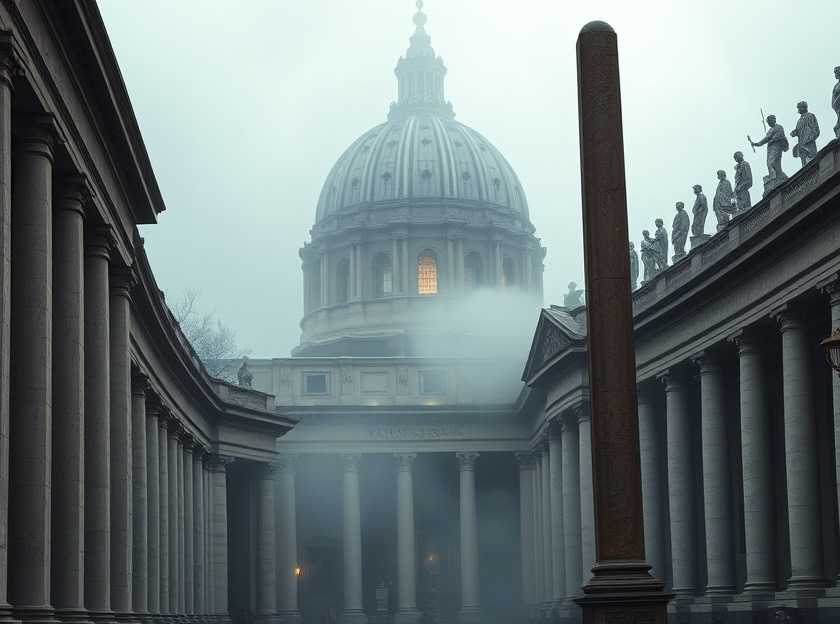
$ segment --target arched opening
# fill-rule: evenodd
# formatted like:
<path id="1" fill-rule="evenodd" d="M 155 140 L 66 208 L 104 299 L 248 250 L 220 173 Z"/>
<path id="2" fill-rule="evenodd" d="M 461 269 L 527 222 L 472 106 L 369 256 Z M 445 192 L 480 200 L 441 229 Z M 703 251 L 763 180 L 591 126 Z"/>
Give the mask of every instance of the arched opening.
<path id="1" fill-rule="evenodd" d="M 482 283 L 482 265 L 480 255 L 476 252 L 471 252 L 464 258 L 464 277 L 465 287 L 468 289 L 474 289 L 480 287 Z"/>
<path id="2" fill-rule="evenodd" d="M 393 289 L 393 275 L 391 259 L 388 255 L 380 253 L 375 256 L 373 262 L 373 274 L 374 296 L 380 298 L 391 296 Z"/>
<path id="3" fill-rule="evenodd" d="M 339 261 L 336 272 L 336 302 L 339 304 L 347 303 L 349 299 L 350 268 L 348 259 L 343 259 Z"/>
<path id="4" fill-rule="evenodd" d="M 517 282 L 516 275 L 516 267 L 514 261 L 509 257 L 504 257 L 502 265 L 502 288 L 510 288 L 515 286 Z"/>
<path id="5" fill-rule="evenodd" d="M 421 254 L 418 260 L 417 271 L 418 294 L 423 295 L 430 295 L 438 293 L 438 270 L 436 258 L 432 252 L 426 251 Z"/>

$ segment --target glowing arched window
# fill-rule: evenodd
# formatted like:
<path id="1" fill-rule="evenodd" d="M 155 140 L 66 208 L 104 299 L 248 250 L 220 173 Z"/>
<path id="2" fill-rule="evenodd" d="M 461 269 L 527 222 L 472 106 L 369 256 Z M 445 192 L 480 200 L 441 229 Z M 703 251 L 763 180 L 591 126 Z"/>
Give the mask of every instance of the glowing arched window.
<path id="1" fill-rule="evenodd" d="M 417 276 L 418 284 L 418 294 L 423 295 L 438 294 L 438 282 L 437 263 L 434 256 L 428 253 L 420 256 L 418 263 L 418 272 Z"/>
<path id="2" fill-rule="evenodd" d="M 515 265 L 512 259 L 508 257 L 505 257 L 502 264 L 502 286 L 505 288 L 513 287 L 516 283 L 516 270 Z"/>
<path id="3" fill-rule="evenodd" d="M 481 259 L 478 253 L 474 252 L 470 252 L 464 259 L 464 279 L 466 288 L 471 289 L 477 288 L 481 285 L 482 279 L 482 272 Z"/>
<path id="4" fill-rule="evenodd" d="M 391 260 L 386 254 L 379 254 L 374 258 L 373 265 L 374 289 L 374 295 L 378 298 L 387 297 L 391 295 L 393 290 L 393 274 Z"/>
<path id="5" fill-rule="evenodd" d="M 346 303 L 349 298 L 349 260 L 343 258 L 338 264 L 336 274 L 336 300 L 338 304 Z"/>

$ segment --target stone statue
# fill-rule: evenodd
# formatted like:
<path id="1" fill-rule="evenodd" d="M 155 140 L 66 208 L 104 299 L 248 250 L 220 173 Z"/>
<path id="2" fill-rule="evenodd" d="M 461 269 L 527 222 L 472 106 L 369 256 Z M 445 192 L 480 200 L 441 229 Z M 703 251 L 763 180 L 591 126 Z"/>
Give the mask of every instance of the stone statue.
<path id="1" fill-rule="evenodd" d="M 632 240 L 629 244 L 629 263 L 630 269 L 631 291 L 637 289 L 639 274 L 639 258 L 634 246 Z"/>
<path id="2" fill-rule="evenodd" d="M 237 373 L 238 385 L 241 387 L 252 388 L 253 375 L 248 368 L 247 363 L 249 358 L 244 357 L 241 365 Z"/>
<path id="3" fill-rule="evenodd" d="M 674 251 L 672 259 L 675 263 L 686 255 L 685 246 L 687 239 L 690 226 L 690 221 L 688 216 L 684 209 L 684 202 L 677 202 L 675 206 L 676 212 L 672 226 L 671 241 Z"/>
<path id="4" fill-rule="evenodd" d="M 754 142 L 750 139 L 751 146 L 756 147 L 767 145 L 767 160 L 768 174 L 764 179 L 765 195 L 774 188 L 787 179 L 787 175 L 783 172 L 781 164 L 782 154 L 789 149 L 789 143 L 782 126 L 777 124 L 775 115 L 768 115 L 766 120 L 769 127 L 765 137 L 758 142 Z"/>
<path id="5" fill-rule="evenodd" d="M 577 289 L 577 284 L 571 281 L 568 285 L 568 293 L 564 295 L 564 307 L 571 308 L 575 308 L 583 305 L 583 298 L 582 296 L 584 291 L 581 289 Z"/>
<path id="6" fill-rule="evenodd" d="M 693 186 L 693 190 L 696 196 L 696 199 L 693 208 L 693 220 L 691 226 L 692 236 L 700 236 L 704 235 L 705 223 L 708 211 L 708 204 L 706 196 L 703 194 L 701 185 L 698 184 Z"/>
<path id="7" fill-rule="evenodd" d="M 713 201 L 713 209 L 717 219 L 717 230 L 719 231 L 724 228 L 729 221 L 732 214 L 735 210 L 735 196 L 731 184 L 726 177 L 726 173 L 722 170 L 717 170 L 717 176 L 719 181 Z"/>
<path id="8" fill-rule="evenodd" d="M 656 276 L 657 272 L 657 262 L 656 258 L 658 250 L 658 244 L 655 240 L 651 238 L 648 230 L 643 230 L 642 234 L 643 238 L 640 245 L 641 255 L 644 271 L 642 285 L 644 285 Z"/>
<path id="9" fill-rule="evenodd" d="M 840 66 L 834 67 L 834 74 L 838 81 L 836 85 L 834 86 L 832 94 L 832 107 L 838 117 L 837 122 L 834 128 L 836 138 L 840 139 Z"/>
<path id="10" fill-rule="evenodd" d="M 808 111 L 808 105 L 806 101 L 801 101 L 796 105 L 800 116 L 795 129 L 790 134 L 791 137 L 798 137 L 799 141 L 793 148 L 793 156 L 800 158 L 803 166 L 815 158 L 817 151 L 816 140 L 820 134 L 820 130 L 816 116 Z"/>
<path id="11" fill-rule="evenodd" d="M 736 213 L 741 213 L 747 210 L 751 207 L 750 189 L 753 185 L 753 181 L 750 164 L 744 160 L 743 152 L 738 151 L 733 155 L 736 162 L 735 167 L 735 186 L 734 190 L 736 205 Z"/>
<path id="12" fill-rule="evenodd" d="M 669 250 L 668 235 L 664 227 L 664 223 L 662 219 L 656 219 L 655 224 L 657 229 L 654 236 L 658 246 L 656 258 L 657 266 L 657 273 L 667 268 L 668 266 L 668 248 Z"/>

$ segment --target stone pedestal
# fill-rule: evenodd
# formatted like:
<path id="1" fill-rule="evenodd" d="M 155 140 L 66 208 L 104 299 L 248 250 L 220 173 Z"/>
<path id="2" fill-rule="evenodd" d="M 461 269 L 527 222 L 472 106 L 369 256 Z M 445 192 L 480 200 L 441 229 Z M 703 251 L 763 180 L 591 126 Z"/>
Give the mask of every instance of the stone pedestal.
<path id="1" fill-rule="evenodd" d="M 711 237 L 711 235 L 705 234 L 701 234 L 699 235 L 691 236 L 690 241 L 691 251 L 697 248 L 708 241 Z"/>
<path id="2" fill-rule="evenodd" d="M 776 188 L 781 185 L 785 183 L 788 178 L 788 176 L 781 171 L 778 176 L 772 177 L 768 175 L 763 176 L 763 184 L 764 188 L 763 197 L 765 197 Z"/>

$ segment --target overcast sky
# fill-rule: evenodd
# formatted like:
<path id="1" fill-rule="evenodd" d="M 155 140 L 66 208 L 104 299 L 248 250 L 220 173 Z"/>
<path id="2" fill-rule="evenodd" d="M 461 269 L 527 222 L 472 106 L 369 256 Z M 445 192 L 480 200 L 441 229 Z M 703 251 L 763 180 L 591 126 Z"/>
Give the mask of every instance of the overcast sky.
<path id="1" fill-rule="evenodd" d="M 156 225 L 141 228 L 158 284 L 172 301 L 188 288 L 200 292 L 199 306 L 218 314 L 254 356 L 286 356 L 298 340 L 302 303 L 299 249 L 308 236 L 322 182 L 342 151 L 363 132 L 384 121 L 397 89 L 393 69 L 413 30 L 414 0 L 178 0 L 100 0 L 100 5 L 167 207 Z M 505 155 L 519 175 L 530 204 L 531 218 L 546 247 L 545 303 L 560 303 L 569 280 L 583 281 L 579 182 L 575 42 L 580 27 L 592 18 L 609 21 L 619 34 L 631 238 L 638 243 L 640 232 L 661 215 L 669 228 L 676 200 L 692 207 L 692 184 L 701 183 L 711 201 L 720 167 L 732 178 L 732 152 L 743 150 L 754 169 L 753 202 L 761 197 L 761 176 L 766 174 L 764 149 L 753 155 L 744 135 L 763 136 L 759 109 L 776 114 L 787 133 L 796 125 L 796 102 L 807 99 L 821 126 L 820 148 L 831 138 L 835 119 L 830 103 L 834 67 L 840 64 L 840 7 L 835 0 L 743 0 L 550 2 L 546 0 L 426 0 L 432 44 L 447 66 L 446 96 L 453 103 L 457 119 L 484 134 Z M 799 168 L 788 151 L 782 166 L 789 175 Z M 711 211 L 706 232 L 715 226 Z"/>

